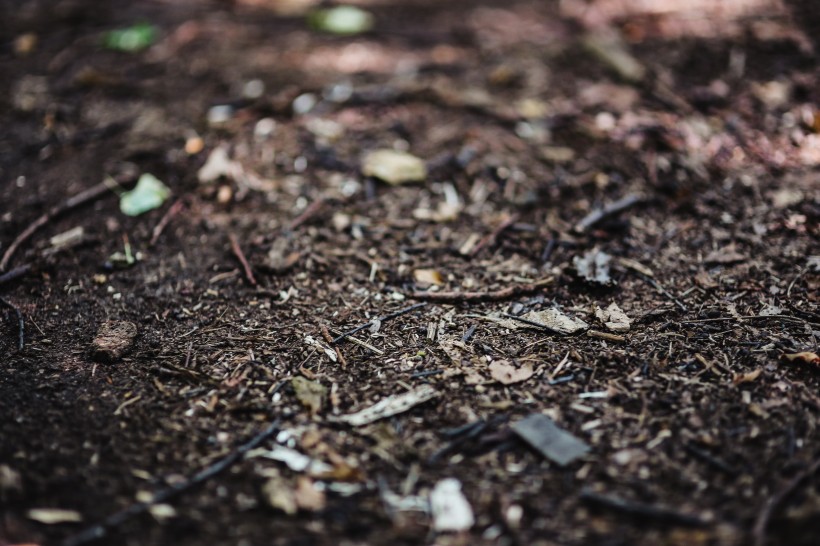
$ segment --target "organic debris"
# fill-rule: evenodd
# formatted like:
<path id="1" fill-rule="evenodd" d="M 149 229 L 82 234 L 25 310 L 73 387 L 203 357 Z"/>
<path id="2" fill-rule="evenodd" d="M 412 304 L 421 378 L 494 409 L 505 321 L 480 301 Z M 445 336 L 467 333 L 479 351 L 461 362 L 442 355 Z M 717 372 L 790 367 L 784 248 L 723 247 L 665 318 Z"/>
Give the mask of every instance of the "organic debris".
<path id="1" fill-rule="evenodd" d="M 134 323 L 127 321 L 107 321 L 101 325 L 92 343 L 92 347 L 91 352 L 94 359 L 102 362 L 111 363 L 118 361 L 130 350 L 138 333 L 138 328 Z"/>
<path id="2" fill-rule="evenodd" d="M 603 323 L 606 328 L 614 332 L 629 332 L 631 325 L 631 320 L 614 301 L 605 309 L 601 309 L 600 307 L 596 307 L 595 315 L 597 319 Z"/>
<path id="3" fill-rule="evenodd" d="M 373 177 L 392 185 L 398 185 L 408 183 L 424 181 L 427 177 L 427 167 L 422 160 L 408 153 L 386 149 L 371 152 L 364 157 L 361 170 L 363 175 Z"/>
<path id="4" fill-rule="evenodd" d="M 594 249 L 587 252 L 582 256 L 575 256 L 573 259 L 573 264 L 579 277 L 588 282 L 594 284 L 608 287 L 614 285 L 615 281 L 610 276 L 610 268 L 609 266 L 611 259 L 610 255 L 598 249 Z"/>
<path id="5" fill-rule="evenodd" d="M 355 426 L 363 426 L 384 418 L 393 416 L 407 411 L 418 405 L 428 401 L 439 395 L 435 388 L 426 385 L 401 394 L 391 396 L 382 400 L 370 407 L 353 414 L 347 415 L 333 419 Z"/>
<path id="6" fill-rule="evenodd" d="M 430 505 L 433 518 L 433 530 L 440 532 L 457 532 L 469 530 L 475 524 L 472 508 L 461 490 L 461 484 L 457 479 L 447 478 L 438 482 L 430 493 Z"/>
<path id="7" fill-rule="evenodd" d="M 120 208 L 123 213 L 129 216 L 137 216 L 160 207 L 171 195 L 171 190 L 157 178 L 149 173 L 144 173 L 139 179 L 136 186 L 133 190 L 124 192 L 120 196 Z"/>
<path id="8" fill-rule="evenodd" d="M 565 466 L 586 455 L 590 449 L 588 444 L 560 428 L 548 416 L 541 414 L 531 414 L 531 415 L 511 425 L 511 429 L 521 438 L 545 457 L 561 466 Z"/>

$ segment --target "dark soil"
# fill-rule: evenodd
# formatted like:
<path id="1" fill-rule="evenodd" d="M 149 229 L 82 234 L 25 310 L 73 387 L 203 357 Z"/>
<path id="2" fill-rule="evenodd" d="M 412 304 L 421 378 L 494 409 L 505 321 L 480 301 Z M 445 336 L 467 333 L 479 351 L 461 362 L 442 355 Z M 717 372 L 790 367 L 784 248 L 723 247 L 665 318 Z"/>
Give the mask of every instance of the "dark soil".
<path id="1" fill-rule="evenodd" d="M 216 462 L 278 420 L 283 432 L 261 444 L 267 450 L 280 442 L 331 466 L 329 474 L 296 472 L 283 463 L 253 455 L 170 501 L 174 514 L 139 514 L 110 529 L 99 544 L 814 544 L 820 530 L 820 370 L 817 359 L 820 209 L 820 74 L 810 45 L 775 2 L 758 2 L 760 11 L 729 22 L 705 12 L 707 31 L 682 17 L 636 14 L 609 19 L 649 73 L 641 83 L 627 84 L 582 45 L 585 23 L 561 13 L 557 2 L 380 2 L 371 7 L 377 25 L 361 37 L 336 37 L 310 30 L 303 17 L 269 10 L 286 2 L 27 0 L 0 4 L 0 254 L 43 213 L 109 177 L 128 189 L 147 171 L 173 189 L 164 206 L 135 218 L 123 215 L 113 191 L 51 219 L 9 257 L 17 278 L 1 280 L 0 364 L 0 544 L 55 544 Z M 539 411 L 591 446 L 588 454 L 563 468 L 516 438 L 509 425 Z M 436 534 L 425 504 L 432 486 L 448 476 L 459 480 L 476 517 L 469 532 Z M 494 292 L 553 278 L 536 290 L 481 302 L 430 303 L 355 334 L 374 350 L 346 339 L 333 346 L 326 339 L 429 297 L 424 279 L 441 280 L 440 292 Z M 393 186 L 360 175 L 364 153 L 396 146 L 427 161 L 426 182 Z M 337 419 L 424 384 L 436 388 L 438 397 L 393 417 L 356 428 Z M 559 335 L 501 317 L 556 307 L 605 334 Z M 145 21 L 160 27 L 158 43 L 136 54 L 102 47 L 105 32 Z M 139 333 L 126 355 L 101 358 L 93 339 L 106 321 L 131 321 Z M 198 169 L 222 145 L 242 171 L 202 184 Z M 609 256 L 609 281 L 600 283 L 579 276 L 577 260 L 593 250 Z M 633 320 L 629 332 L 610 332 L 594 313 L 614 302 Z M 639 202 L 582 230 L 577 224 L 597 209 L 634 194 Z M 77 511 L 83 522 L 44 525 L 29 511 L 40 507 Z M 490 363 L 535 372 L 522 382 L 504 384 L 491 374 Z M 299 403 L 299 385 L 325 386 L 319 409 Z M 49 238 L 81 226 L 85 233 L 75 244 L 56 249 Z M 296 514 L 269 505 L 270 490 L 299 502 Z M 110 263 L 128 244 L 137 261 L 124 268 Z M 208 122 L 210 108 L 229 105 L 229 120 Z M 20 351 L 14 307 L 24 319 L 24 347 Z M 263 92 L 247 93 L 254 79 Z"/>

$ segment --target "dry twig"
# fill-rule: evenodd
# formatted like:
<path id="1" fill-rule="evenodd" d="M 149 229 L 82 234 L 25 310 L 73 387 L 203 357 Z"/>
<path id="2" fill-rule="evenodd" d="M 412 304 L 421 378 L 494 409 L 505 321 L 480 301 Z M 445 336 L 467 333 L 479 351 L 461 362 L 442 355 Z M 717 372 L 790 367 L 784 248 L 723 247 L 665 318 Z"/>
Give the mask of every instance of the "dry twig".
<path id="1" fill-rule="evenodd" d="M 427 291 L 415 291 L 409 295 L 410 299 L 423 300 L 438 303 L 470 303 L 492 301 L 500 301 L 520 296 L 534 293 L 554 282 L 554 278 L 550 277 L 533 283 L 523 284 L 510 286 L 496 291 L 484 292 L 451 292 L 441 291 L 437 292 Z"/>
<path id="2" fill-rule="evenodd" d="M 251 267 L 246 258 L 241 248 L 235 235 L 231 233 L 229 237 L 232 251 L 242 266 L 246 279 L 252 286 L 256 286 L 257 282 L 253 274 Z"/>
<path id="3" fill-rule="evenodd" d="M 419 303 L 388 314 L 378 318 L 356 327 L 340 335 L 331 341 L 332 344 L 336 344 L 348 337 L 372 325 L 376 322 L 384 322 L 413 311 L 427 305 L 427 303 Z"/>
<path id="4" fill-rule="evenodd" d="M 507 216 L 494 230 L 479 241 L 471 251 L 469 256 L 473 257 L 477 256 L 484 248 L 494 245 L 499 236 L 510 227 L 518 220 L 519 216 L 518 214 L 512 214 L 514 215 Z"/>
<path id="5" fill-rule="evenodd" d="M 0 271 L 5 271 L 13 255 L 21 244 L 28 240 L 35 232 L 56 217 L 68 211 L 98 198 L 107 192 L 110 188 L 110 182 L 102 182 L 73 196 L 61 203 L 53 207 L 33 222 L 22 232 L 18 235 L 5 252 L 0 263 Z"/>
<path id="6" fill-rule="evenodd" d="M 172 204 L 152 231 L 152 236 L 149 243 L 149 246 L 153 246 L 157 241 L 173 217 L 181 211 L 184 207 L 184 203 L 182 199 L 179 199 Z"/>
<path id="7" fill-rule="evenodd" d="M 756 519 L 753 531 L 754 542 L 755 546 L 765 546 L 766 539 L 765 535 L 767 526 L 775 509 L 785 501 L 803 481 L 814 475 L 820 468 L 820 457 L 818 457 L 806 468 L 795 476 L 780 490 L 772 496 L 765 502 Z"/>
<path id="8" fill-rule="evenodd" d="M 118 526 L 132 518 L 146 512 L 154 505 L 163 503 L 204 483 L 241 460 L 244 455 L 280 431 L 279 419 L 271 424 L 264 430 L 220 460 L 200 471 L 188 480 L 168 487 L 156 493 L 150 502 L 139 502 L 131 505 L 115 513 L 98 523 L 63 541 L 61 546 L 76 546 L 101 539 L 106 536 L 109 530 Z"/>

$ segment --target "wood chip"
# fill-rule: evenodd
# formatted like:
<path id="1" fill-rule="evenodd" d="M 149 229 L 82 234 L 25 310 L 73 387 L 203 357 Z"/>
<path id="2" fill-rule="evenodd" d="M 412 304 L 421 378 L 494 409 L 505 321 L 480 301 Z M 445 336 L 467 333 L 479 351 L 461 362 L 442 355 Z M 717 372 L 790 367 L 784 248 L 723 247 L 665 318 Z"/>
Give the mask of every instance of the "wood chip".
<path id="1" fill-rule="evenodd" d="M 539 452 L 546 458 L 561 466 L 566 466 L 587 453 L 590 449 L 588 444 L 557 426 L 548 416 L 536 413 L 529 416 L 513 424 L 511 428 L 515 433 Z"/>
<path id="2" fill-rule="evenodd" d="M 125 321 L 107 321 L 101 325 L 95 338 L 92 343 L 92 358 L 97 361 L 111 363 L 120 359 L 132 346 L 138 332 L 137 326 L 131 322 Z"/>

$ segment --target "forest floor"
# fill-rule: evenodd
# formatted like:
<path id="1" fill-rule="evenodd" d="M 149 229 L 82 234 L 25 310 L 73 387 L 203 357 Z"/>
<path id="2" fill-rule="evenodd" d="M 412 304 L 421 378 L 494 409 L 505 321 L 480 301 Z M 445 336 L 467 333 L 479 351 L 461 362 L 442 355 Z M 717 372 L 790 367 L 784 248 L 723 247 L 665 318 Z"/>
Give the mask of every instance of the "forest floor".
<path id="1" fill-rule="evenodd" d="M 753 14 L 607 12 L 614 0 L 596 0 L 597 12 L 575 13 L 571 1 L 439 2 L 361 2 L 375 17 L 372 30 L 348 37 L 321 32 L 306 24 L 305 2 L 27 0 L 0 3 L 0 253 L 8 257 L 0 269 L 0 544 L 81 544 L 100 532 L 99 544 L 561 544 L 812 544 L 820 530 L 820 383 L 818 287 L 820 283 L 820 72 L 809 42 L 775 1 L 756 1 Z M 118 196 L 148 172 L 172 190 L 160 207 L 133 217 L 122 213 Z M 389 184 L 372 176 L 377 149 L 407 151 L 406 183 Z M 141 51 L 116 51 L 107 33 L 140 23 L 153 24 L 158 34 Z M 441 496 L 455 513 L 441 514 Z"/>

